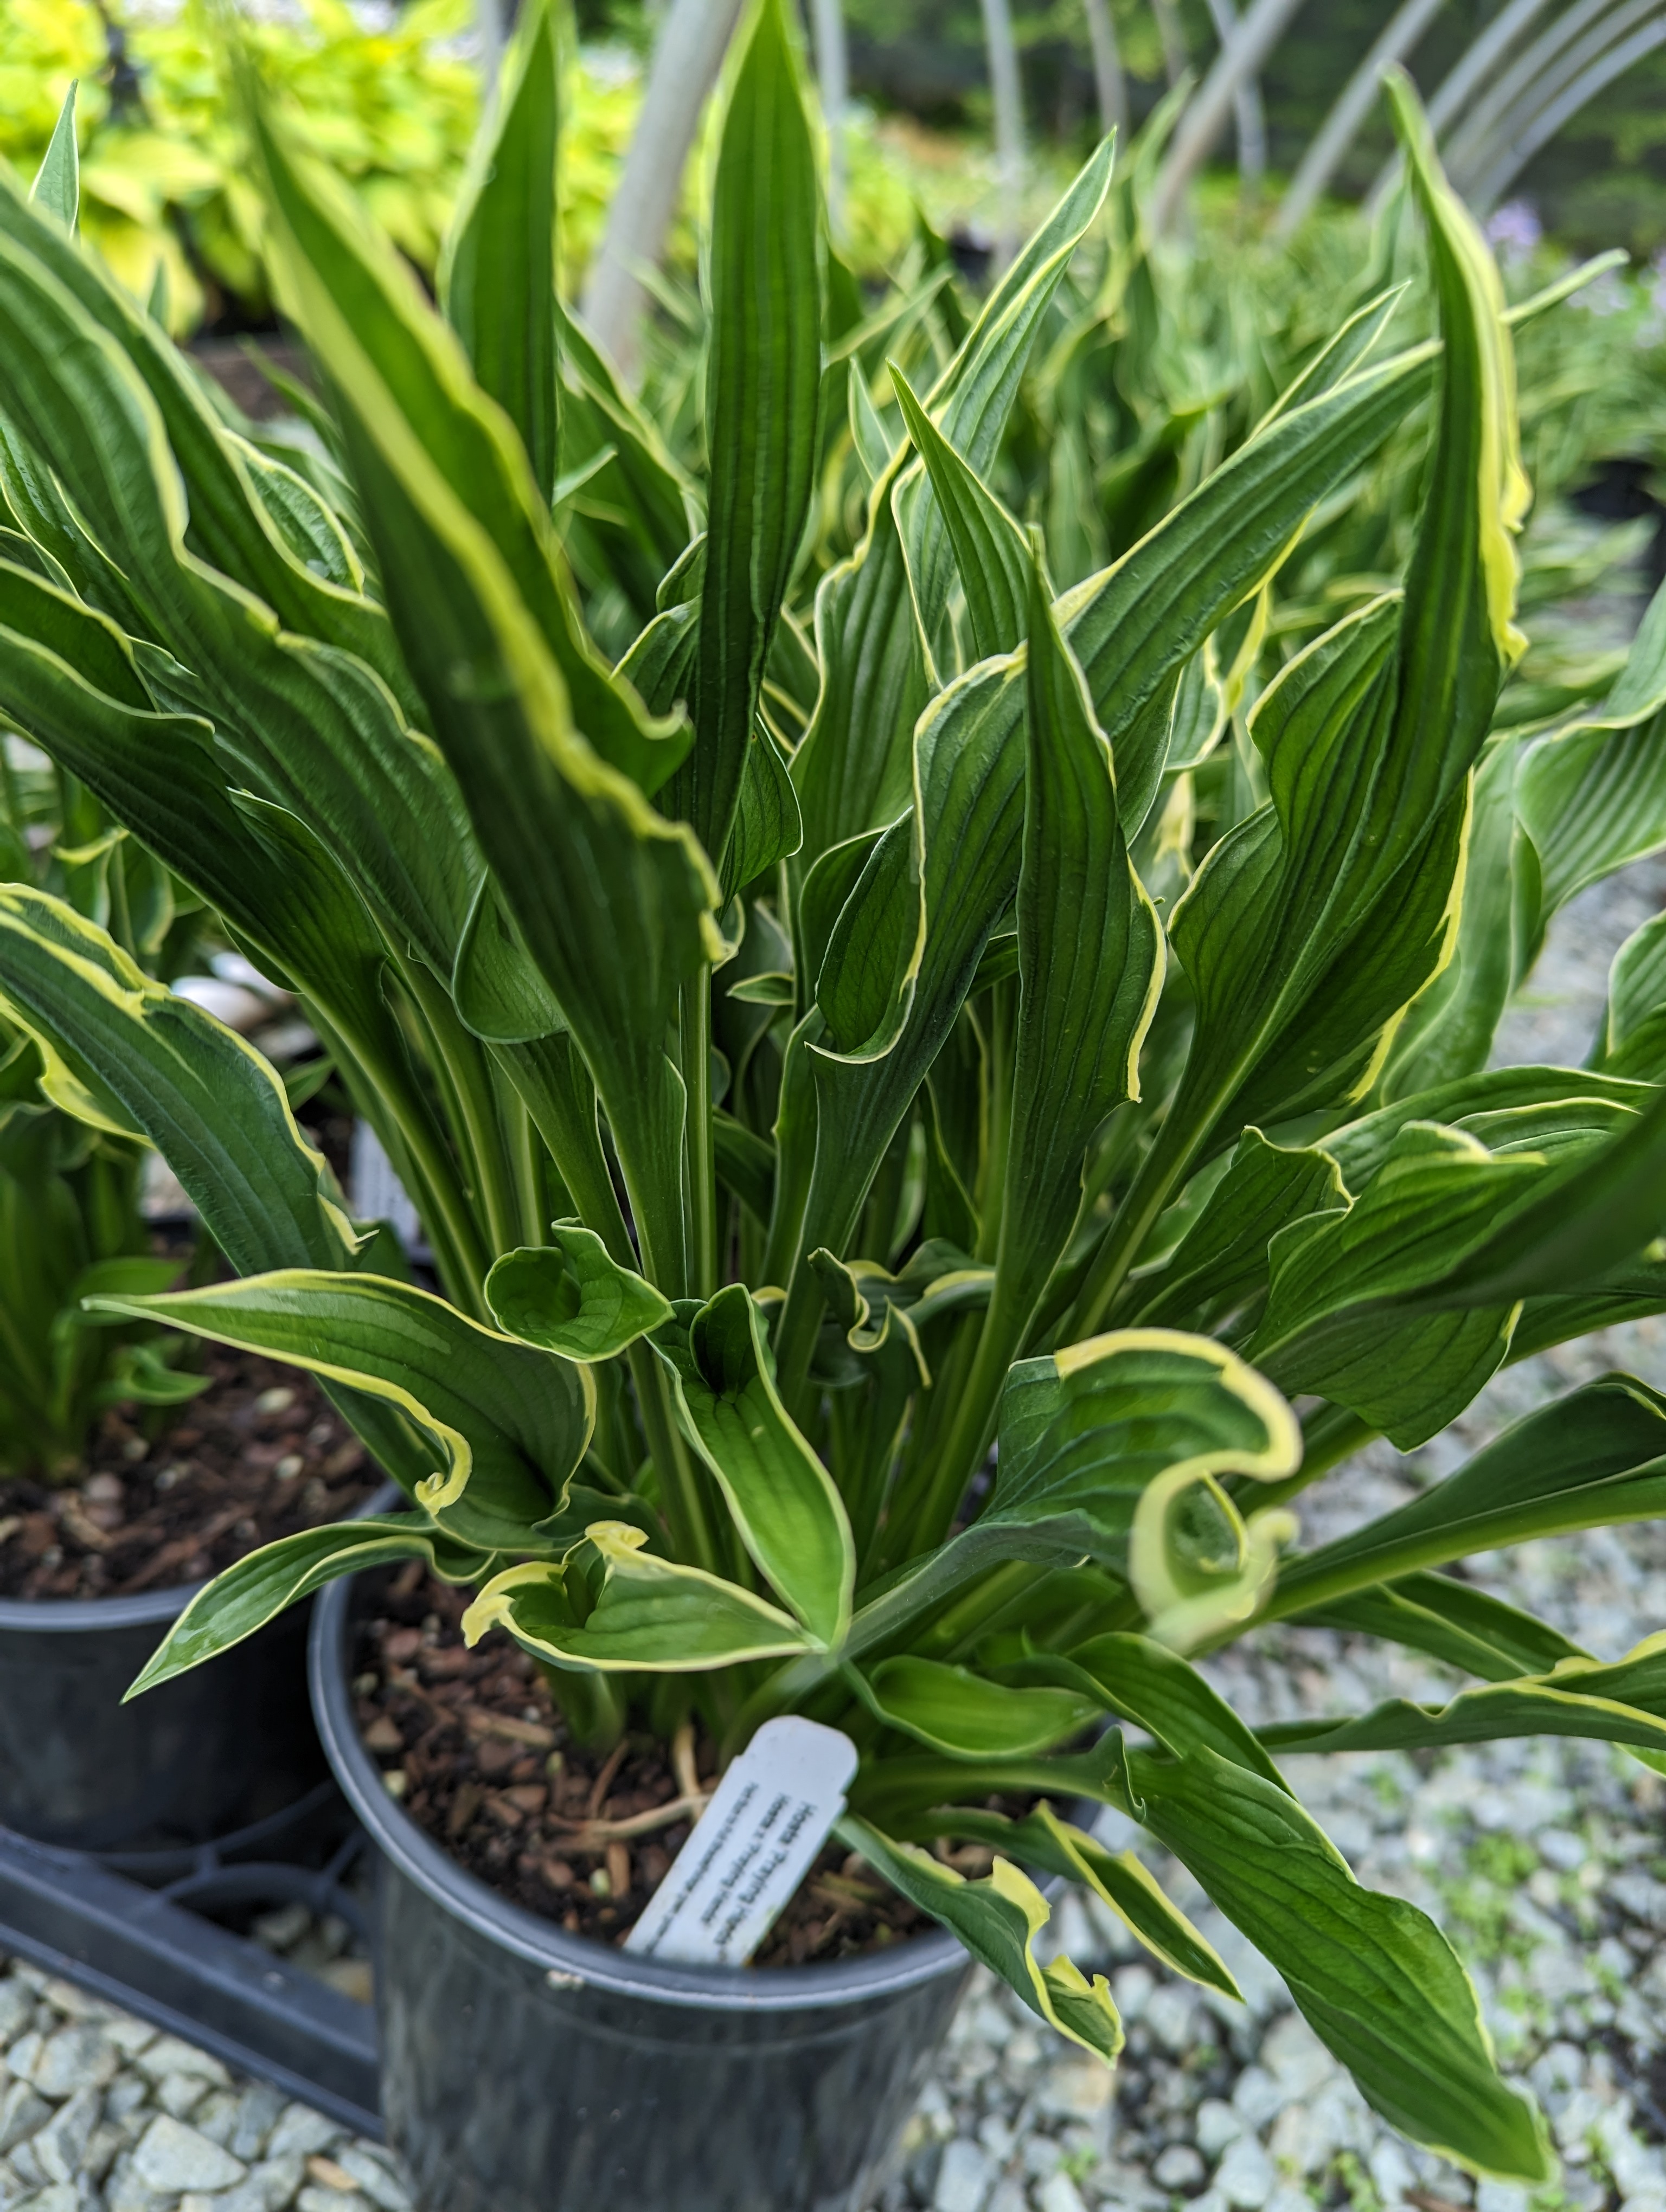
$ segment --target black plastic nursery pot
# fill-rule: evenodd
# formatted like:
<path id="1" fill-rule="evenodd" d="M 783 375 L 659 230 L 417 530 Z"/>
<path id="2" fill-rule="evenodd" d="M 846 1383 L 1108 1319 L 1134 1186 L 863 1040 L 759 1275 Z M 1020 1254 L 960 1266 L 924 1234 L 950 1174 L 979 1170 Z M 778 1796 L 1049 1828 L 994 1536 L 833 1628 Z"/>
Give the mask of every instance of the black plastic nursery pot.
<path id="1" fill-rule="evenodd" d="M 188 1586 L 129 1596 L 78 1600 L 0 1600 L 0 1825 L 37 1840 L 84 1851 L 203 1843 L 278 1813 L 319 1784 L 326 1771 L 308 1710 L 305 1662 L 306 1615 L 297 1609 L 219 1659 L 123 1705 L 123 1695 L 195 1589 Z"/>
<path id="2" fill-rule="evenodd" d="M 405 2160 L 424 2212 L 860 2212 L 871 2202 L 970 1972 L 965 1952 L 950 1936 L 934 1932 L 865 1960 L 757 1972 L 667 1966 L 574 1936 L 506 1901 L 450 1861 L 396 1805 L 359 1738 L 350 1692 L 353 1585 L 338 1582 L 319 1595 L 312 1626 L 311 1672 L 317 1728 L 338 1781 L 382 1855 L 375 1972 L 382 2039 L 381 2109 L 388 2141 Z"/>

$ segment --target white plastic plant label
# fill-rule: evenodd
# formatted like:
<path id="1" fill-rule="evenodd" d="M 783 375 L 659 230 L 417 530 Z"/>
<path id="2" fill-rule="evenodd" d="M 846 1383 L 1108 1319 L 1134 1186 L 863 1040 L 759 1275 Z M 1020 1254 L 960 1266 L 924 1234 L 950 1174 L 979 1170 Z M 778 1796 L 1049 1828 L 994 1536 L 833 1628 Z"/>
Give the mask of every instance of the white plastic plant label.
<path id="1" fill-rule="evenodd" d="M 626 1950 L 668 1963 L 740 1966 L 750 1959 L 810 1868 L 844 1805 L 844 1791 L 858 1764 L 855 1746 L 840 1731 L 794 1716 L 765 1723 L 727 1771 L 690 1835 L 626 1939 Z"/>

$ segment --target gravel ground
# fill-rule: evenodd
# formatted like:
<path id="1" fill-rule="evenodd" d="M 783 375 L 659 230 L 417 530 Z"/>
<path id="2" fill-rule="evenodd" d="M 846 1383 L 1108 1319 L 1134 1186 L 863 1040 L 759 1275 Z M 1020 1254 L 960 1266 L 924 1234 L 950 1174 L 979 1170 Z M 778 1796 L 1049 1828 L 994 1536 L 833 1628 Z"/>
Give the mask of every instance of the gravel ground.
<path id="1" fill-rule="evenodd" d="M 1156 1969 L 1097 1905 L 1067 1899 L 1055 1922 L 1072 1955 L 1110 1971 L 1129 2039 L 1114 2077 L 1053 2039 L 1004 1990 L 980 1972 L 906 2136 L 903 2164 L 878 2212 L 1666 2212 L 1666 1782 L 1610 1747 L 1545 1739 L 1438 1754 L 1290 1758 L 1289 1778 L 1365 1881 L 1410 1898 L 1438 1917 L 1472 1969 L 1506 2070 L 1531 2082 L 1549 2113 L 1564 2163 L 1560 2183 L 1536 2194 L 1469 2178 L 1386 2130 L 1295 2013 L 1281 1983 L 1160 1852 L 1150 1863 L 1227 1960 L 1248 2002 L 1233 2006 Z M 409 2199 L 386 2153 L 263 2086 L 234 2081 L 215 2060 L 17 1965 L 0 1976 L 0 2212 L 407 2212 Z M 1302 1501 L 1307 1541 L 1319 1541 L 1395 1504 L 1549 1393 L 1618 1366 L 1666 1389 L 1666 1318 L 1613 1331 L 1507 1370 L 1450 1431 L 1408 1459 L 1373 1445 Z M 1478 1578 L 1607 1658 L 1666 1625 L 1666 1524 L 1533 1544 L 1476 1563 Z M 1666 899 L 1666 863 L 1637 866 L 1566 910 L 1531 984 L 1500 1031 L 1500 1058 L 1580 1061 L 1594 1032 L 1613 949 Z M 1217 1681 L 1251 1722 L 1366 1707 L 1388 1696 L 1438 1699 L 1457 1683 L 1421 1657 L 1319 1632 L 1277 1630 L 1212 1661 Z M 325 1933 L 289 1930 L 333 1978 L 363 1972 Z"/>

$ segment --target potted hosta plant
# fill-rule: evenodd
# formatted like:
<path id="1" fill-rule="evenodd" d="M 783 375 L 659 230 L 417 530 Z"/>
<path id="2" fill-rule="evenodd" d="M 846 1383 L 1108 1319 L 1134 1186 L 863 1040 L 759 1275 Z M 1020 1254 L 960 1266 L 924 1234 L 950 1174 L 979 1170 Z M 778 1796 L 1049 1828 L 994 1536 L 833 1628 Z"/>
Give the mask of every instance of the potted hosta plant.
<path id="1" fill-rule="evenodd" d="M 1503 992 L 1494 916 L 1514 898 L 1523 939 L 1625 844 L 1627 779 L 1663 692 L 1658 613 L 1604 713 L 1578 731 L 1496 738 L 1522 514 L 1509 325 L 1485 244 L 1441 179 L 1410 90 L 1392 89 L 1421 233 L 1432 335 L 1388 349 L 1395 292 L 1363 302 L 1247 440 L 1112 568 L 1055 597 L 1043 553 L 991 490 L 1008 408 L 1111 177 L 1104 148 L 917 392 L 899 362 L 883 412 L 848 337 L 830 346 L 815 149 L 783 9 L 764 0 L 727 86 L 705 261 L 704 471 L 684 477 L 554 291 L 556 63 L 549 10 L 528 9 L 446 252 L 438 308 L 249 87 L 274 267 L 323 377 L 319 458 L 290 467 L 227 428 L 160 333 L 15 194 L 0 192 L 0 475 L 20 532 L 58 565 L 8 588 L 0 704 L 295 991 L 423 1212 L 441 1291 L 392 1279 L 361 1241 L 261 1058 L 50 896 L 0 889 L 0 993 L 84 1112 L 158 1146 L 242 1279 L 102 1304 L 315 1371 L 403 1491 L 402 1510 L 284 1539 L 219 1575 L 176 1624 L 136 1686 L 149 1695 L 328 1583 L 313 1628 L 318 1705 L 339 1774 L 386 1854 L 380 1963 L 388 2124 L 429 2206 L 860 2207 L 970 1953 L 1065 2036 L 1111 2062 L 1122 2034 L 1107 1984 L 1038 1951 L 1053 1878 L 1085 1881 L 1170 1965 L 1230 1994 L 1225 1966 L 1137 1859 L 1103 1850 L 1073 1808 L 1114 1805 L 1189 1868 L 1392 2123 L 1481 2172 L 1538 2182 L 1551 2160 L 1531 2101 L 1499 2076 L 1469 1981 L 1424 1914 L 1359 1886 L 1280 1775 L 1277 1750 L 1433 1745 L 1548 1729 L 1666 1748 L 1660 1655 L 1602 1663 L 1450 1572 L 1473 1550 L 1657 1510 L 1666 1404 L 1624 1377 L 1572 1392 L 1394 1515 L 1305 1553 L 1290 1503 L 1363 1437 L 1430 1436 L 1510 1357 L 1666 1301 L 1657 931 L 1622 954 L 1601 1069 L 1483 1069 Z M 793 1719 L 848 1747 L 803 1962 L 690 1966 L 653 1954 L 670 1840 Z M 1195 1662 L 1264 1620 L 1336 1623 L 1417 1647 L 1479 1679 L 1451 1699 L 1256 1735 Z M 1420 411 L 1427 456 L 1402 581 L 1371 589 L 1283 666 L 1263 642 L 1280 564 Z M 843 392 L 871 489 L 860 544 L 815 584 L 806 533 L 837 438 L 826 396 Z M 1231 720 L 1239 766 L 1201 835 L 1187 795 Z M 585 616 L 635 631 L 611 668 Z"/>
<path id="2" fill-rule="evenodd" d="M 132 1131 L 63 1103 L 64 1070 L 9 1024 L 0 1033 L 0 1823 L 46 1842 L 95 1849 L 175 1850 L 246 1826 L 297 1802 L 325 1778 L 307 1700 L 303 1621 L 296 1620 L 252 1642 L 229 1675 L 172 1686 L 152 1710 L 122 1703 L 132 1672 L 211 1571 L 273 1536 L 335 1515 L 369 1487 L 369 1469 L 322 1471 L 337 1454 L 362 1462 L 362 1449 L 307 1380 L 225 1350 L 182 1361 L 183 1340 L 87 1305 L 93 1295 L 146 1295 L 213 1270 L 213 1249 L 173 1230 L 159 1240 L 140 1205 L 145 1146 Z M 43 890 L 100 926 L 146 974 L 171 978 L 190 965 L 205 926 L 203 908 L 73 775 L 10 736 L 0 757 L 0 875 Z M 3 609 L 63 581 L 47 550 L 8 520 L 0 537 Z M 32 195 L 45 218 L 74 228 L 76 186 L 71 101 Z"/>

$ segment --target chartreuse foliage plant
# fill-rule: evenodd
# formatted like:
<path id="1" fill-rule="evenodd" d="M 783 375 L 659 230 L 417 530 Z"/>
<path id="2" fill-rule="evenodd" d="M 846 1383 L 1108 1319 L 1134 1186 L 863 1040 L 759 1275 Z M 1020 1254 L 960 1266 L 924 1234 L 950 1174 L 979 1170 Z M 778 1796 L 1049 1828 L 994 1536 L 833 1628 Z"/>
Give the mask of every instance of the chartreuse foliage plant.
<path id="1" fill-rule="evenodd" d="M 1306 1552 L 1290 1501 L 1363 1437 L 1428 1437 L 1510 1357 L 1666 1301 L 1663 940 L 1647 932 L 1621 955 L 1600 1069 L 1485 1072 L 1500 883 L 1494 707 L 1516 654 L 1514 532 L 1523 514 L 1510 332 L 1484 243 L 1442 180 L 1410 90 L 1395 87 L 1438 335 L 1391 349 L 1392 299 L 1347 319 L 1261 423 L 1112 567 L 1055 594 L 1045 555 L 989 487 L 1031 347 L 1111 186 L 1112 149 L 1096 154 L 931 381 L 897 372 L 898 434 L 848 400 L 873 467 L 863 537 L 806 597 L 819 454 L 851 354 L 824 344 L 825 266 L 813 141 L 784 9 L 760 0 L 727 84 L 705 267 L 704 467 L 686 476 L 553 289 L 556 64 L 549 9 L 529 6 L 446 254 L 437 310 L 252 81 L 244 88 L 283 295 L 319 364 L 329 459 L 306 479 L 228 429 L 165 337 L 76 248 L 70 216 L 0 190 L 0 474 L 12 515 L 0 577 L 0 707 L 296 992 L 423 1212 L 441 1291 L 386 1273 L 256 1052 L 153 980 L 87 915 L 29 885 L 0 887 L 0 989 L 65 1106 L 161 1151 L 238 1277 L 166 1297 L 100 1302 L 314 1370 L 405 1492 L 405 1510 L 274 1544 L 223 1574 L 184 1613 L 138 1687 L 207 1660 L 331 1577 L 413 1555 L 477 1592 L 466 1624 L 534 1653 L 581 1738 L 700 1722 L 727 1755 L 783 1710 L 846 1728 L 861 1754 L 842 1837 L 1068 2036 L 1110 2060 L 1122 2034 L 1106 1984 L 1035 1953 L 1049 1875 L 1085 1881 L 1172 1967 L 1230 1995 L 1226 1967 L 1135 1858 L 1107 1852 L 1069 1814 L 1085 1798 L 1139 1820 L 1278 1967 L 1315 2028 L 1394 2124 L 1476 2168 L 1533 2181 L 1549 2168 L 1541 2120 L 1497 2072 L 1468 1980 L 1425 1915 L 1359 1884 L 1280 1775 L 1280 1748 L 1426 1747 L 1553 1729 L 1666 1753 L 1666 1654 L 1602 1662 L 1448 1571 L 1471 1552 L 1661 1510 L 1666 1401 L 1625 1377 L 1591 1383 L 1525 1419 L 1411 1505 Z M 1310 520 L 1359 495 L 1378 455 L 1420 413 L 1427 453 L 1404 576 L 1317 634 L 1258 695 L 1236 814 L 1183 883 L 1153 837 L 1201 744 L 1199 673 L 1231 668 Z M 1511 761 L 1542 911 L 1636 847 L 1639 797 L 1657 781 L 1666 639 L 1657 614 L 1606 713 Z M 1271 1619 L 1326 1623 L 1410 1644 L 1474 1679 L 1450 1700 L 1253 1732 L 1189 1657 Z M 565 553 L 578 543 L 635 627 L 618 666 L 598 651 Z M 964 1880 L 931 1845 L 989 1850 L 989 1875 Z M 1415 1043 L 1438 1078 L 1390 1087 Z"/>

